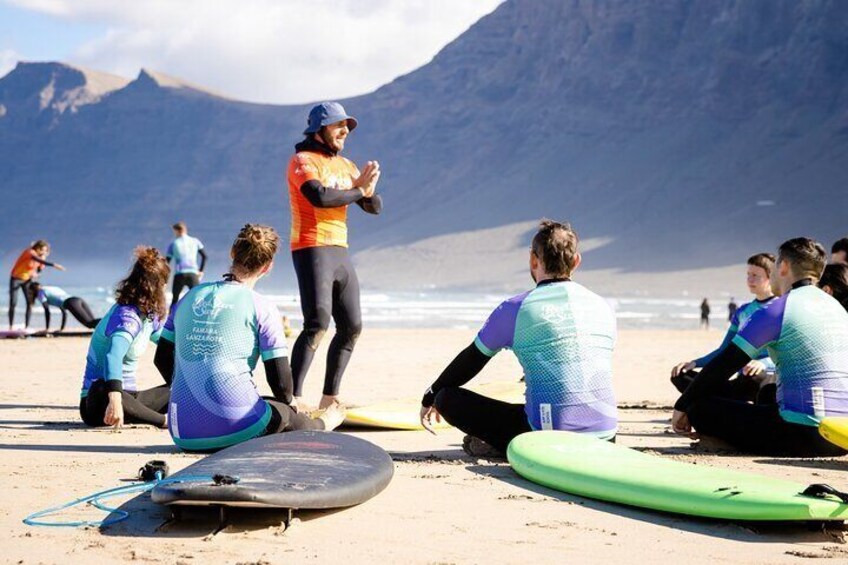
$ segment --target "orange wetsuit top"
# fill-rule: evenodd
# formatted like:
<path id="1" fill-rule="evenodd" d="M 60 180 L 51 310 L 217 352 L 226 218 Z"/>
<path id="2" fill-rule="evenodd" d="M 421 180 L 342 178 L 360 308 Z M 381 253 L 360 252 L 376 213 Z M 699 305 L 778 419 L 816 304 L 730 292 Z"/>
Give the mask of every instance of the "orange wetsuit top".
<path id="1" fill-rule="evenodd" d="M 290 236 L 292 251 L 311 247 L 330 246 L 348 247 L 347 228 L 347 211 L 348 205 L 361 199 L 361 192 L 353 187 L 353 182 L 360 174 L 355 164 L 340 155 L 334 155 L 310 146 L 318 144 L 305 142 L 297 145 L 298 151 L 291 159 L 288 166 L 287 175 L 292 221 Z M 310 183 L 319 190 L 323 189 L 339 194 L 334 198 L 328 200 L 322 204 L 313 199 L 319 206 L 309 200 L 302 190 L 303 184 Z"/>
<path id="2" fill-rule="evenodd" d="M 42 270 L 44 266 L 52 266 L 52 263 L 45 261 L 38 256 L 32 248 L 28 248 L 22 252 L 16 261 L 11 271 L 11 277 L 21 280 L 30 280 L 36 274 Z"/>

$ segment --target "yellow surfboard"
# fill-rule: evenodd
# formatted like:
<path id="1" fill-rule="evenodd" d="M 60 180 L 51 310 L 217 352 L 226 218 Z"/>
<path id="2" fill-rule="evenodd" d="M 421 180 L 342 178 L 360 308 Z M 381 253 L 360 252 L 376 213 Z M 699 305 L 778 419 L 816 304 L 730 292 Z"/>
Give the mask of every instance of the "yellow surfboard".
<path id="1" fill-rule="evenodd" d="M 848 417 L 827 417 L 822 420 L 819 426 L 819 431 L 820 435 L 832 443 L 844 449 L 848 449 Z"/>
<path id="2" fill-rule="evenodd" d="M 391 430 L 423 430 L 420 421 L 421 399 L 417 397 L 387 401 L 368 405 L 347 408 L 344 425 L 351 426 Z M 523 382 L 495 382 L 468 388 L 485 396 L 506 402 L 523 404 L 525 387 Z M 450 428 L 449 424 L 442 422 L 433 426 L 439 429 Z"/>

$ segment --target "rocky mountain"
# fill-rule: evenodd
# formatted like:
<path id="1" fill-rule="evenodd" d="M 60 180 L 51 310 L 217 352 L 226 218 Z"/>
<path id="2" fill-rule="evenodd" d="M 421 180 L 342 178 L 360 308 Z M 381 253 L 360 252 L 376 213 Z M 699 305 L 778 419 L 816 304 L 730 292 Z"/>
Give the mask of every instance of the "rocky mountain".
<path id="1" fill-rule="evenodd" d="M 727 266 L 802 233 L 829 241 L 848 232 L 848 3 L 837 0 L 509 0 L 441 51 L 429 64 L 369 94 L 343 101 L 361 124 L 348 143 L 351 158 L 381 160 L 385 215 L 373 219 L 351 209 L 352 245 L 372 287 L 384 278 L 397 287 L 486 285 L 491 264 L 515 256 L 492 251 L 506 245 L 491 239 L 501 232 L 513 251 L 525 249 L 532 222 L 542 216 L 568 219 L 593 246 L 584 259 L 587 269 L 658 272 Z M 289 218 L 283 171 L 310 106 L 248 105 L 145 69 L 133 82 L 56 63 L 22 63 L 0 81 L 0 178 L 5 204 L 0 215 L 0 247 L 7 260 L 34 236 L 52 238 L 65 257 L 106 261 L 125 257 L 136 242 L 167 243 L 169 224 L 181 217 L 222 256 L 235 230 L 247 220 L 269 222 L 287 234 Z M 431 269 L 430 262 L 465 265 L 466 269 Z M 515 268 L 516 284 L 525 277 L 522 263 Z"/>

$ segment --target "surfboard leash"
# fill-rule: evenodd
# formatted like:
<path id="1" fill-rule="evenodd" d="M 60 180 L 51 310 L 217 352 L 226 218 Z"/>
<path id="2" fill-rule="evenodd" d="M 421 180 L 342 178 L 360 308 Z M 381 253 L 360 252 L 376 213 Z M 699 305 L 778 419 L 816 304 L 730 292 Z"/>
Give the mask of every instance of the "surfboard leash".
<path id="1" fill-rule="evenodd" d="M 160 460 L 152 460 L 139 469 L 138 477 L 142 482 L 108 489 L 85 496 L 66 503 L 33 513 L 22 519 L 24 523 L 31 526 L 54 527 L 77 527 L 81 526 L 96 527 L 107 527 L 126 520 L 131 515 L 128 511 L 106 505 L 103 501 L 118 496 L 150 491 L 158 485 L 182 482 L 216 482 L 212 476 L 205 475 L 189 476 L 174 478 L 167 478 L 169 470 L 167 463 Z M 40 519 L 84 503 L 87 503 L 100 510 L 108 513 L 107 517 L 98 521 L 87 520 L 65 521 L 45 521 Z"/>

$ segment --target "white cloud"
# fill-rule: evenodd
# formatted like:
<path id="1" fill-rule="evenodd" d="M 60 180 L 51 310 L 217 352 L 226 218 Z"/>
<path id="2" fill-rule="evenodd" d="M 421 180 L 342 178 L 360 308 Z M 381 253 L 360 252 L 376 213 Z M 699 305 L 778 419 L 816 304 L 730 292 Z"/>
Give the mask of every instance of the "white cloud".
<path id="1" fill-rule="evenodd" d="M 0 50 L 0 77 L 4 76 L 14 68 L 16 64 L 21 58 L 19 54 L 9 48 L 5 50 Z"/>
<path id="2" fill-rule="evenodd" d="M 280 103 L 304 102 L 327 98 L 340 98 L 369 91 L 428 62 L 438 50 L 466 30 L 475 21 L 496 7 L 502 0 L 272 0 L 156 0 L 129 2 L 98 0 L 13 0 L 16 5 L 74 22 L 95 23 L 108 31 L 79 45 L 70 62 L 126 76 L 134 76 L 141 67 L 158 70 L 239 99 Z"/>

